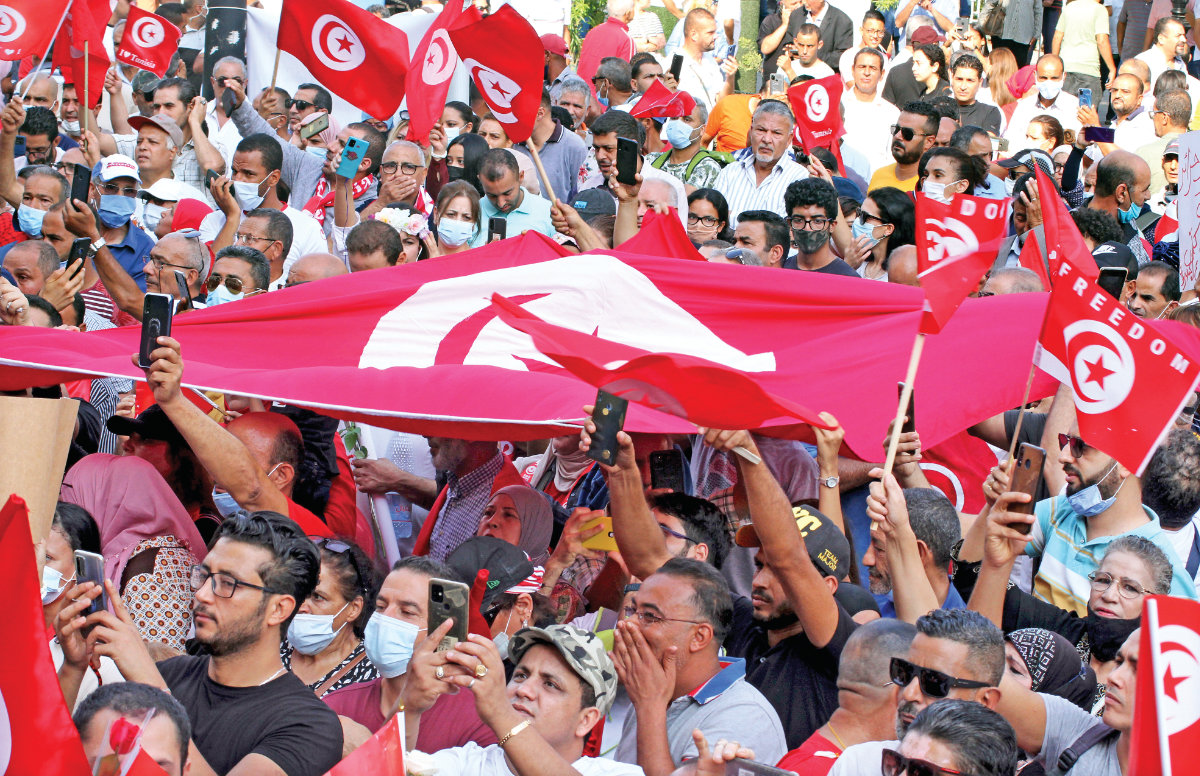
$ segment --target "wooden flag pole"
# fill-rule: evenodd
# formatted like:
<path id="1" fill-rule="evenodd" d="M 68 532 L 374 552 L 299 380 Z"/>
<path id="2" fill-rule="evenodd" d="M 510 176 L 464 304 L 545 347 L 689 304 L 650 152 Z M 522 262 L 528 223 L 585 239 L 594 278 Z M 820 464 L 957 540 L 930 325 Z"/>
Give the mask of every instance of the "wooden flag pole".
<path id="1" fill-rule="evenodd" d="M 547 197 L 553 203 L 557 203 L 558 199 L 554 192 L 544 168 L 537 149 L 530 140 L 526 142 L 526 146 L 529 150 L 546 191 L 550 195 Z"/>
<path id="2" fill-rule="evenodd" d="M 281 49 L 277 46 L 270 88 L 271 92 L 273 93 L 276 87 L 281 55 Z"/>
<path id="3" fill-rule="evenodd" d="M 50 54 L 50 52 L 74 1 L 75 0 L 69 0 L 60 19 L 41 58 L 39 59 L 37 67 L 40 71 L 42 65 Z M 28 81 L 20 96 L 24 100 L 34 80 L 33 73 L 31 73 Z"/>
<path id="4" fill-rule="evenodd" d="M 907 369 L 904 386 L 900 396 L 895 419 L 892 425 L 882 479 L 886 478 L 892 471 L 895 459 L 905 411 L 911 398 L 915 379 L 926 335 L 922 333 L 918 333 L 915 340 Z"/>
<path id="5" fill-rule="evenodd" d="M 1036 371 L 1036 365 L 1031 363 L 1031 366 L 1019 412 L 1010 444 L 1008 452 L 1008 459 L 1011 460 L 1014 456 L 1023 422 L 1023 418 L 1026 413 L 1026 406 L 1028 403 L 1032 385 Z"/>

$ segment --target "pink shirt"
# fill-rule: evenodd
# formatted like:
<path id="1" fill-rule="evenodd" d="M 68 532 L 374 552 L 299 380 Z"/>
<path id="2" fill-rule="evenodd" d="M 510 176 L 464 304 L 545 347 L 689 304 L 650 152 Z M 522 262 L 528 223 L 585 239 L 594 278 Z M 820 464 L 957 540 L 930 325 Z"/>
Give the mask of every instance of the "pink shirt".
<path id="1" fill-rule="evenodd" d="M 635 44 L 629 34 L 628 24 L 611 16 L 602 23 L 588 32 L 581 47 L 579 61 L 576 71 L 581 78 L 590 83 L 598 68 L 600 62 L 603 58 L 613 56 L 629 61 L 636 52 Z"/>
<path id="2" fill-rule="evenodd" d="M 496 734 L 478 717 L 472 692 L 464 688 L 456 694 L 443 694 L 428 711 L 422 714 L 416 747 L 419 751 L 431 753 L 447 748 L 462 746 L 471 740 L 483 748 L 497 742 Z M 345 716 L 365 726 L 374 733 L 382 727 L 385 721 L 381 711 L 381 678 L 370 681 L 356 683 L 325 695 L 322 700 L 339 715 Z"/>

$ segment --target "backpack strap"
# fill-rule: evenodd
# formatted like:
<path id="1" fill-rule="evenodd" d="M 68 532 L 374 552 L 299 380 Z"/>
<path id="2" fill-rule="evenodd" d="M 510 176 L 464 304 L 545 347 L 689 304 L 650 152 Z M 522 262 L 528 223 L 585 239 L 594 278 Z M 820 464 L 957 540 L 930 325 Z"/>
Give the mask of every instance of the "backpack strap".
<path id="1" fill-rule="evenodd" d="M 1101 722 L 1097 722 L 1085 731 L 1067 748 L 1061 753 L 1054 770 L 1048 772 L 1046 776 L 1063 776 L 1070 771 L 1085 752 L 1112 736 L 1116 735 L 1118 731 Z"/>

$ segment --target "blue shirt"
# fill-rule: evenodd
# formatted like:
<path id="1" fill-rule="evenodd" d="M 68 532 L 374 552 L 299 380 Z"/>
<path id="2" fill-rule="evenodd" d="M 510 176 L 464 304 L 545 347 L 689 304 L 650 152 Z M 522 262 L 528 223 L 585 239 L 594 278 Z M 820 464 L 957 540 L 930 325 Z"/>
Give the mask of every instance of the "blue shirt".
<path id="1" fill-rule="evenodd" d="M 885 594 L 873 594 L 878 604 L 881 617 L 886 618 L 897 618 L 892 591 Z M 962 599 L 955 586 L 951 583 L 945 600 L 940 608 L 944 610 L 963 609 L 967 608 L 966 602 Z"/>
<path id="2" fill-rule="evenodd" d="M 1005 185 L 1004 180 L 994 175 L 989 173 L 986 177 L 983 183 L 975 187 L 975 196 L 997 199 L 1004 199 L 1009 197 Z"/>
<path id="3" fill-rule="evenodd" d="M 506 237 L 515 237 L 527 230 L 533 230 L 552 237 L 555 232 L 551 217 L 551 202 L 522 188 L 523 195 L 521 205 L 506 213 L 502 213 L 496 209 L 488 197 L 481 198 L 481 219 L 479 232 L 470 242 L 471 247 L 478 247 L 487 243 L 488 237 L 488 222 L 491 217 L 502 217 L 508 222 Z"/>
<path id="4" fill-rule="evenodd" d="M 155 244 L 154 240 L 141 229 L 130 223 L 124 240 L 116 244 L 109 243 L 107 247 L 114 258 L 134 280 L 142 291 L 146 290 L 144 267 L 149 259 L 149 253 Z"/>

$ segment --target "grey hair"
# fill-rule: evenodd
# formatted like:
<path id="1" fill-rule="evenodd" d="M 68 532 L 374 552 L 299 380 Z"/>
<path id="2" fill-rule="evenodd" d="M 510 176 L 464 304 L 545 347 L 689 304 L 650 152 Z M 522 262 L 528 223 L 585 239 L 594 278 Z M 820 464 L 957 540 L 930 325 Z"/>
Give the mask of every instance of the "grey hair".
<path id="1" fill-rule="evenodd" d="M 643 188 L 648 184 L 655 184 L 665 189 L 668 193 L 667 202 L 665 203 L 677 209 L 680 207 L 679 199 L 677 190 L 667 181 L 660 178 L 646 178 L 641 185 Z"/>
<path id="2" fill-rule="evenodd" d="M 906 24 L 904 29 L 906 43 L 911 44 L 911 36 L 918 28 L 929 26 L 934 26 L 933 22 L 929 17 L 913 15 Z"/>
<path id="3" fill-rule="evenodd" d="M 1163 550 L 1152 541 L 1142 536 L 1129 535 L 1117 538 L 1108 545 L 1105 551 L 1105 557 L 1114 552 L 1126 552 L 1138 558 L 1146 567 L 1151 579 L 1151 593 L 1165 595 L 1169 593 L 1173 577 L 1173 571 L 1171 563 Z"/>
<path id="4" fill-rule="evenodd" d="M 702 127 L 707 124 L 709 113 L 707 105 L 701 100 L 696 100 L 696 108 L 699 113 L 699 121 Z"/>
<path id="5" fill-rule="evenodd" d="M 634 0 L 607 0 L 606 7 L 606 12 L 608 16 L 619 18 L 623 17 L 634 9 Z"/>
<path id="6" fill-rule="evenodd" d="M 588 83 L 578 76 L 571 76 L 564 79 L 560 85 L 559 94 L 568 92 L 583 95 L 585 108 L 589 105 L 591 93 Z"/>
<path id="7" fill-rule="evenodd" d="M 217 68 L 224 64 L 236 64 L 240 67 L 243 79 L 247 76 L 246 64 L 240 58 L 233 56 L 226 56 L 216 61 L 213 66 L 212 72 L 215 72 Z"/>
<path id="8" fill-rule="evenodd" d="M 1011 278 L 1011 286 L 1010 293 L 1032 293 L 1045 291 L 1036 273 L 1024 267 L 1007 267 L 994 270 L 991 274 L 991 279 Z"/>
<path id="9" fill-rule="evenodd" d="M 423 149 L 417 144 L 411 141 L 401 139 L 396 139 L 385 149 L 389 151 L 394 148 L 401 147 L 407 147 L 416 150 L 423 162 L 427 164 L 428 160 Z"/>
<path id="10" fill-rule="evenodd" d="M 794 125 L 795 119 L 790 109 L 785 103 L 775 99 L 763 99 L 755 110 L 752 117 L 752 123 L 758 119 L 760 115 L 769 114 L 777 115 L 786 118 L 790 124 Z"/>
<path id="11" fill-rule="evenodd" d="M 961 525 L 957 511 L 946 496 L 940 491 L 932 488 L 905 488 L 903 493 L 912 529 L 917 539 L 926 544 L 930 551 L 934 564 L 944 569 L 950 561 L 952 549 L 961 537 Z"/>
<path id="12" fill-rule="evenodd" d="M 910 725 L 905 737 L 922 735 L 941 743 L 949 749 L 957 771 L 984 776 L 1013 776 L 1020 756 L 1016 735 L 1011 725 L 998 713 L 977 702 L 957 699 L 945 699 L 934 703 L 919 712 Z"/>

